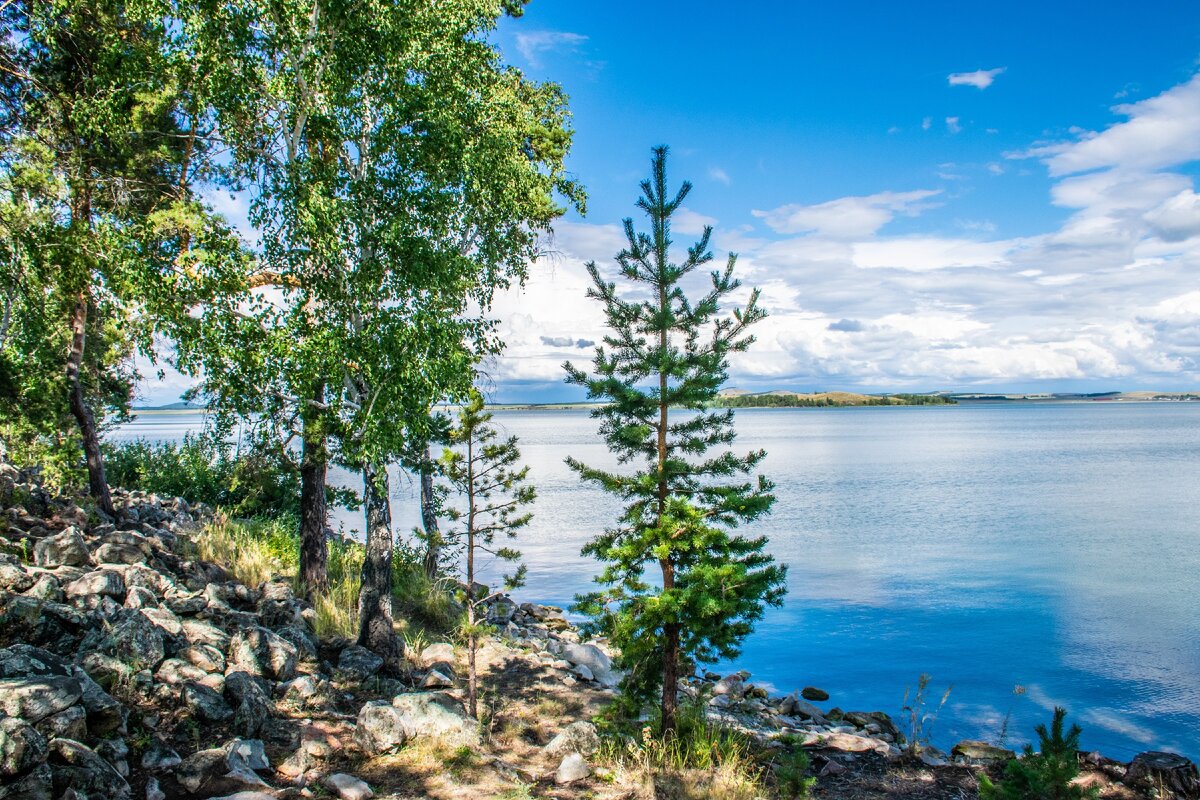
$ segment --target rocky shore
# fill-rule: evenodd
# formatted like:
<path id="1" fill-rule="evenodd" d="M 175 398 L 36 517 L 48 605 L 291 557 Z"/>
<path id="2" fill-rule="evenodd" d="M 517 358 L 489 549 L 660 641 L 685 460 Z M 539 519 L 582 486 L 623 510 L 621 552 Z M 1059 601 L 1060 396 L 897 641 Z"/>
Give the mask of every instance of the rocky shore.
<path id="1" fill-rule="evenodd" d="M 461 701 L 461 653 L 446 641 L 409 653 L 406 673 L 384 676 L 379 657 L 346 641 L 319 641 L 312 629 L 313 609 L 282 578 L 251 587 L 237 582 L 222 566 L 198 560 L 192 538 L 211 517 L 211 510 L 174 499 L 115 489 L 116 519 L 103 519 L 76 502 L 47 493 L 33 473 L 0 463 L 0 800 L 219 798 L 242 800 L 296 797 L 486 797 L 491 796 L 620 797 L 651 796 L 604 756 L 593 717 L 613 694 L 620 677 L 604 642 L 583 642 L 560 609 L 499 597 L 488 610 L 498 633 L 480 652 L 488 711 L 482 724 L 466 716 Z M 766 753 L 800 747 L 810 753 L 817 797 L 974 797 L 975 775 L 1013 755 L 984 743 L 962 743 L 948 755 L 926 750 L 922 761 L 907 755 L 903 733 L 886 713 L 825 710 L 814 704 L 829 699 L 816 689 L 775 697 L 743 673 L 692 675 L 681 691 L 703 703 L 710 720 L 741 732 Z M 1200 796 L 1200 778 L 1190 761 L 1145 753 L 1129 765 L 1086 755 L 1084 779 L 1107 796 Z"/>

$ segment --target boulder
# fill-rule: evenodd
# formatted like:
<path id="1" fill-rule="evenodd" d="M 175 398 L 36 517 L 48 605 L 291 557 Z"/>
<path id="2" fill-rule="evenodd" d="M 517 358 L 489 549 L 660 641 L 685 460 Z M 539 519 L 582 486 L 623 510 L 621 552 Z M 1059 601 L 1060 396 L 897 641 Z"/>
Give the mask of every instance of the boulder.
<path id="1" fill-rule="evenodd" d="M 1200 772 L 1195 764 L 1185 757 L 1175 753 L 1158 751 L 1146 751 L 1135 756 L 1128 769 L 1124 781 L 1129 786 L 1158 789 L 1160 787 L 1167 789 L 1183 798 L 1200 798 Z"/>
<path id="2" fill-rule="evenodd" d="M 805 687 L 801 690 L 800 695 L 803 699 L 814 702 L 827 702 L 830 698 L 829 693 L 819 688 L 818 687 Z"/>
<path id="3" fill-rule="evenodd" d="M 99 564 L 130 565 L 144 563 L 146 559 L 146 555 L 140 548 L 126 544 L 108 542 L 102 545 L 95 551 L 95 560 Z"/>
<path id="4" fill-rule="evenodd" d="M 86 543 L 77 528 L 69 527 L 60 533 L 40 540 L 34 545 L 34 563 L 43 567 L 76 566 L 86 566 L 89 561 L 89 553 Z"/>
<path id="5" fill-rule="evenodd" d="M 998 747 L 982 741 L 972 740 L 962 740 L 951 748 L 951 755 L 964 760 L 970 764 L 989 765 L 1006 763 L 1016 757 L 1015 752 L 1006 748 Z"/>
<path id="6" fill-rule="evenodd" d="M 364 647 L 357 645 L 350 645 L 340 652 L 337 668 L 343 678 L 360 682 L 377 673 L 384 665 L 384 659 Z"/>
<path id="7" fill-rule="evenodd" d="M 151 622 L 144 614 L 144 610 L 139 610 L 130 613 L 110 631 L 102 644 L 104 652 L 117 656 L 128 662 L 136 670 L 146 669 L 153 671 L 162 663 L 166 654 L 165 639 L 161 628 Z"/>
<path id="8" fill-rule="evenodd" d="M 323 782 L 325 786 L 336 794 L 342 800 L 368 800 L 374 796 L 374 792 L 367 783 L 356 777 L 345 773 L 336 773 L 326 777 Z"/>
<path id="9" fill-rule="evenodd" d="M 354 739 L 360 749 L 369 756 L 382 755 L 398 749 L 405 744 L 407 736 L 399 711 L 386 701 L 370 701 L 360 709 L 357 719 Z"/>
<path id="10" fill-rule="evenodd" d="M 554 757 L 563 756 L 573 752 L 587 756 L 591 756 L 600 749 L 600 739 L 595 725 L 586 721 L 578 721 L 569 724 L 550 741 L 544 749 L 547 754 Z"/>
<path id="11" fill-rule="evenodd" d="M 296 676 L 297 651 L 295 646 L 274 632 L 262 627 L 252 627 L 248 629 L 242 629 L 235 633 L 230 642 L 227 670 L 244 672 L 278 681 L 286 681 Z"/>
<path id="12" fill-rule="evenodd" d="M 51 768 L 55 795 L 60 796 L 69 789 L 95 800 L 130 800 L 131 789 L 125 778 L 118 773 L 116 769 L 90 748 L 77 741 L 66 739 L 55 739 L 50 744 L 49 764 Z"/>
<path id="13" fill-rule="evenodd" d="M 36 580 L 22 568 L 13 564 L 0 562 L 0 590 L 4 590 L 17 593 L 24 592 L 34 586 Z"/>
<path id="14" fill-rule="evenodd" d="M 409 738 L 432 738 L 452 746 L 468 746 L 477 747 L 480 743 L 479 723 L 467 715 L 460 702 L 443 692 L 417 692 L 397 695 L 392 701 L 392 705 L 400 714 L 401 725 Z"/>
<path id="15" fill-rule="evenodd" d="M 581 754 L 573 752 L 563 758 L 555 774 L 555 783 L 561 785 L 567 785 L 589 777 L 591 772 L 586 760 Z"/>
<path id="16" fill-rule="evenodd" d="M 65 587 L 66 596 L 73 599 L 80 599 L 98 596 L 106 596 L 123 599 L 126 591 L 124 581 L 120 573 L 106 569 L 100 569 L 88 573 L 73 581 Z"/>
<path id="17" fill-rule="evenodd" d="M 49 765 L 43 762 L 25 775 L 16 778 L 0 780 L 0 800 L 52 800 L 53 782 L 53 774 Z"/>
<path id="18" fill-rule="evenodd" d="M 172 773 L 176 781 L 189 793 L 209 796 L 219 793 L 250 791 L 269 788 L 265 781 L 256 773 L 256 769 L 269 769 L 269 764 L 262 750 L 262 742 L 254 740 L 232 740 L 223 747 L 200 751 L 189 756 Z"/>
<path id="19" fill-rule="evenodd" d="M 422 665 L 429 666 L 437 662 L 443 661 L 453 663 L 455 660 L 454 647 L 451 643 L 442 643 L 432 644 L 424 648 L 421 652 L 420 657 Z"/>
<path id="20" fill-rule="evenodd" d="M 46 760 L 48 752 L 48 743 L 46 738 L 23 720 L 11 717 L 0 718 L 0 779 L 6 782 L 16 777 L 30 772 Z"/>
<path id="21" fill-rule="evenodd" d="M 74 705 L 60 712 L 51 715 L 38 722 L 36 727 L 47 739 L 62 738 L 77 740 L 86 739 L 88 734 L 87 715 L 83 707 L 79 705 Z"/>
<path id="22" fill-rule="evenodd" d="M 224 722 L 234 717 L 234 711 L 218 692 L 207 686 L 195 682 L 185 684 L 182 691 L 182 702 L 200 720 L 206 722 Z"/>
<path id="23" fill-rule="evenodd" d="M 615 687 L 619 682 L 621 677 L 619 673 L 613 669 L 611 658 L 595 645 L 588 643 L 564 643 L 561 656 L 573 664 L 586 666 L 592 673 L 596 681 L 607 688 Z"/>
<path id="24" fill-rule="evenodd" d="M 0 680 L 0 709 L 6 716 L 22 718 L 30 723 L 36 723 L 77 703 L 82 695 L 82 688 L 78 680 L 72 677 L 42 676 L 26 678 L 8 678 Z"/>
<path id="25" fill-rule="evenodd" d="M 259 735 L 270 717 L 273 706 L 268 689 L 264 680 L 243 672 L 233 672 L 225 676 L 224 692 L 231 701 L 234 708 L 234 727 L 238 734 L 247 738 Z"/>

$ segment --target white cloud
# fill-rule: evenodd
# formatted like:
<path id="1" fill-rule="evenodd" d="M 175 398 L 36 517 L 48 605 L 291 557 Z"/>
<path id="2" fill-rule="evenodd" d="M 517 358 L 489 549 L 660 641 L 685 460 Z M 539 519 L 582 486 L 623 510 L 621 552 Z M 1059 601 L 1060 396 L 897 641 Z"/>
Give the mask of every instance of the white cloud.
<path id="1" fill-rule="evenodd" d="M 687 207 L 679 207 L 672 218 L 672 226 L 675 231 L 697 236 L 701 235 L 706 226 L 716 226 L 718 222 L 716 218 L 698 213 Z"/>
<path id="2" fill-rule="evenodd" d="M 1116 106 L 1114 112 L 1128 117 L 1128 121 L 1116 124 L 1099 133 L 1082 132 L 1080 141 L 1039 146 L 1019 155 L 1040 157 L 1046 161 L 1051 175 L 1056 177 L 1105 168 L 1117 168 L 1129 170 L 1152 170 L 1177 165 L 1200 158 L 1200 73 L 1188 81 L 1147 100 Z"/>
<path id="3" fill-rule="evenodd" d="M 721 183 L 727 186 L 731 184 L 732 182 L 730 177 L 724 169 L 715 166 L 709 168 L 708 173 L 709 177 L 713 180 Z"/>
<path id="4" fill-rule="evenodd" d="M 949 86 L 957 86 L 961 85 L 972 86 L 981 90 L 988 88 L 994 81 L 997 76 L 1004 72 L 1006 68 L 1002 67 L 986 70 L 978 70 L 970 72 L 953 73 L 947 76 Z"/>
<path id="5" fill-rule="evenodd" d="M 923 118 L 921 124 L 922 130 L 928 131 L 932 126 L 932 118 L 927 116 Z"/>
<path id="6" fill-rule="evenodd" d="M 541 66 L 541 56 L 546 53 L 562 50 L 571 51 L 577 50 L 588 38 L 584 35 L 570 32 L 544 30 L 540 31 L 527 31 L 518 33 L 515 38 L 517 49 L 529 64 L 533 66 Z"/>
<path id="7" fill-rule="evenodd" d="M 905 192 L 883 192 L 868 196 L 846 197 L 814 205 L 789 204 L 769 211 L 753 210 L 753 215 L 763 219 L 769 227 L 778 233 L 791 234 L 813 231 L 832 238 L 856 238 L 872 235 L 898 215 L 913 216 L 933 206 L 926 200 L 939 194 L 941 190 L 916 190 Z"/>
<path id="8" fill-rule="evenodd" d="M 949 133 L 954 134 L 961 132 L 962 128 L 960 121 L 960 117 L 956 116 L 947 116 L 945 120 L 946 127 Z"/>
<path id="9" fill-rule="evenodd" d="M 1200 233 L 1200 197 L 1192 189 L 1187 188 L 1166 200 L 1157 207 L 1146 213 L 1144 218 L 1163 240 L 1170 242 L 1180 242 Z"/>

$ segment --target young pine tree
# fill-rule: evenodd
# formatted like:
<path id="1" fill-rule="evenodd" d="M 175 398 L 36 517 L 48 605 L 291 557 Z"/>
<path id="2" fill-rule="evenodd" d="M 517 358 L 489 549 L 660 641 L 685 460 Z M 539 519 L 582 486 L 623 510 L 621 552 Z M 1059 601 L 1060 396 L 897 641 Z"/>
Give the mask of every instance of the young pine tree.
<path id="1" fill-rule="evenodd" d="M 994 784 L 986 774 L 980 776 L 979 796 L 984 800 L 1096 800 L 1099 790 L 1095 787 L 1087 789 L 1071 782 L 1079 775 L 1078 754 L 1081 730 L 1077 724 L 1064 732 L 1066 709 L 1055 706 L 1050 731 L 1043 723 L 1034 728 L 1039 738 L 1040 751 L 1035 753 L 1031 745 L 1027 745 L 1022 758 L 1009 761 L 1004 770 L 1004 779 Z"/>
<path id="2" fill-rule="evenodd" d="M 469 401 L 459 414 L 457 426 L 450 431 L 451 448 L 445 450 L 442 460 L 444 474 L 458 503 L 448 501 L 442 511 L 451 524 L 441 535 L 442 542 L 462 549 L 462 575 L 466 588 L 464 595 L 466 618 L 464 629 L 468 644 L 468 705 L 471 716 L 477 717 L 478 680 L 476 660 L 479 638 L 487 628 L 481 621 L 481 609 L 498 595 L 523 585 L 526 567 L 519 563 L 514 574 L 503 576 L 503 589 L 490 594 L 477 592 L 475 583 L 481 554 L 488 554 L 504 561 L 519 562 L 521 553 L 511 548 L 493 546 L 498 533 L 510 538 L 531 521 L 532 514 L 523 509 L 535 500 L 535 488 L 527 482 L 528 466 L 516 467 L 520 457 L 515 435 L 501 441 L 479 392 L 473 390 Z"/>
<path id="3" fill-rule="evenodd" d="M 709 452 L 734 442 L 733 410 L 708 411 L 727 375 L 727 355 L 745 350 L 754 340 L 745 330 L 766 315 L 757 305 L 758 290 L 751 291 L 746 306 L 723 316 L 721 304 L 741 286 L 733 276 L 736 257 L 731 254 L 724 269 L 711 272 L 711 285 L 699 298 L 689 299 L 679 283 L 713 258 L 708 249 L 710 226 L 678 265 L 671 260 L 671 218 L 692 187 L 686 181 L 672 198 L 667 191 L 665 146 L 654 149 L 651 179 L 643 182 L 638 206 L 650 217 L 651 233 L 636 233 L 631 219 L 624 220 L 628 246 L 615 257 L 628 292 L 605 280 L 595 262 L 587 264 L 594 283 L 588 294 L 603 303 L 610 333 L 596 352 L 592 376 L 567 363 L 568 382 L 586 387 L 589 398 L 605 402 L 591 413 L 601 421 L 600 432 L 620 462 L 639 464 L 632 473 L 605 472 L 569 458 L 570 468 L 627 503 L 617 524 L 592 540 L 583 550 L 607 564 L 597 581 L 608 588 L 580 598 L 579 608 L 594 617 L 593 625 L 621 649 L 620 664 L 628 672 L 622 688 L 632 710 L 646 704 L 659 689 L 663 734 L 675 734 L 678 680 L 685 661 L 710 662 L 734 656 L 767 604 L 779 605 L 784 593 L 785 569 L 763 552 L 766 538 L 737 535 L 733 529 L 767 514 L 775 500 L 766 477 L 748 478 L 766 453 Z M 647 569 L 657 568 L 661 588 L 644 575 Z"/>

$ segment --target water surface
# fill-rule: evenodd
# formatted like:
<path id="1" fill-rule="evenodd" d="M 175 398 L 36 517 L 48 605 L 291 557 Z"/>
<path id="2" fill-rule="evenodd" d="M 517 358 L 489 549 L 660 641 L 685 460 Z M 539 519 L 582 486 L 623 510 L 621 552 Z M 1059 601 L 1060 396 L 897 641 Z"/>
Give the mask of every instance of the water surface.
<path id="1" fill-rule="evenodd" d="M 783 692 L 809 684 L 826 689 L 842 709 L 883 710 L 899 716 L 903 695 L 923 671 L 932 674 L 933 703 L 949 683 L 954 687 L 931 732 L 941 747 L 966 737 L 997 740 L 1008 715 L 1009 744 L 1022 743 L 1059 703 L 1084 727 L 1083 745 L 1123 759 L 1145 749 L 1170 749 L 1200 758 L 1200 523 L 1195 502 L 1200 489 L 1200 403 L 1050 404 L 1007 403 L 935 407 L 739 410 L 737 448 L 769 451 L 761 470 L 777 483 L 775 513 L 753 531 L 769 535 L 774 556 L 789 566 L 787 603 L 767 614 L 736 663 Z M 580 482 L 562 461 L 568 454 L 594 465 L 614 467 L 586 411 L 497 411 L 496 420 L 517 436 L 539 493 L 533 522 L 517 542 L 530 568 L 525 598 L 564 605 L 589 586 L 598 566 L 578 552 L 618 512 L 616 502 Z M 203 422 L 199 413 L 143 413 L 116 436 L 176 439 Z M 419 522 L 416 485 L 400 474 L 393 482 L 394 519 L 401 536 Z M 342 513 L 337 520 L 348 529 L 362 527 L 357 515 Z M 335 470 L 333 478 L 357 487 L 352 475 Z"/>

